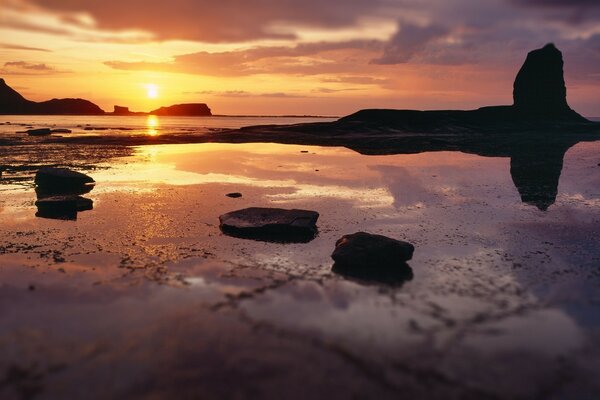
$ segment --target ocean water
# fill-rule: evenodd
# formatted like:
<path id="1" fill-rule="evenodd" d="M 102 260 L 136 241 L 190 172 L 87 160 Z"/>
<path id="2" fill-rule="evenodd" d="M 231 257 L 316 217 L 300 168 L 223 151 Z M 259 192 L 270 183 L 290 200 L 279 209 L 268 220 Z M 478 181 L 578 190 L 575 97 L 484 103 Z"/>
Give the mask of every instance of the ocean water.
<path id="1" fill-rule="evenodd" d="M 200 117 L 126 116 L 0 116 L 0 135 L 7 136 L 30 128 L 65 128 L 73 131 L 71 135 L 100 135 L 104 134 L 117 135 L 148 135 L 173 134 L 191 132 L 197 134 L 216 129 L 233 129 L 255 125 L 281 125 L 314 122 L 324 122 L 336 120 L 333 118 L 309 117 L 276 117 L 254 116 L 222 116 Z"/>

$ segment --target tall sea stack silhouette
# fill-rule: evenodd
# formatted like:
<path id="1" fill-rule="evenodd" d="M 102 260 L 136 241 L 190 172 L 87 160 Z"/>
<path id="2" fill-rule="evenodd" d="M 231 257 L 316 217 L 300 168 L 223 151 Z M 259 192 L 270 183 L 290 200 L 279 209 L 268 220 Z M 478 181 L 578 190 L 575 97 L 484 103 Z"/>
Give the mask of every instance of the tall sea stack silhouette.
<path id="1" fill-rule="evenodd" d="M 564 78 L 562 53 L 550 42 L 542 48 L 529 52 L 523 65 L 516 76 L 513 87 L 513 106 L 519 111 L 527 114 L 552 117 L 581 117 L 570 108 L 567 102 L 567 92 Z"/>

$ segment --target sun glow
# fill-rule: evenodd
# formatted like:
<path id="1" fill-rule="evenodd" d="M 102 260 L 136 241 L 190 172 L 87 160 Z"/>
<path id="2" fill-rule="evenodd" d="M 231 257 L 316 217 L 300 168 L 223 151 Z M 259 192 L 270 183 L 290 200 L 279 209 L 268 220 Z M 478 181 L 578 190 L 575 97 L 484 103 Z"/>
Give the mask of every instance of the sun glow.
<path id="1" fill-rule="evenodd" d="M 154 84 L 146 84 L 147 98 L 154 99 L 158 97 L 158 86 Z"/>
<path id="2" fill-rule="evenodd" d="M 154 136 L 158 135 L 158 131 L 159 123 L 158 117 L 154 115 L 149 115 L 146 120 L 147 134 L 150 136 Z"/>

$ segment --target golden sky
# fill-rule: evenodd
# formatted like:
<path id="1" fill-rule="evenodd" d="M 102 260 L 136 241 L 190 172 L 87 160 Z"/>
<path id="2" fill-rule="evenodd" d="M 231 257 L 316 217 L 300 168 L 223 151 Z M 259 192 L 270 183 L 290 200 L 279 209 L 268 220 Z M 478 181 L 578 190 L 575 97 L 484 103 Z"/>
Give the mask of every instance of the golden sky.
<path id="1" fill-rule="evenodd" d="M 476 2 L 469 0 L 269 0 L 241 1 L 172 0 L 165 2 L 146 0 L 112 1 L 86 0 L 2 0 L 0 4 L 0 77 L 30 100 L 44 100 L 54 97 L 85 97 L 109 112 L 116 103 L 140 112 L 175 103 L 207 102 L 215 114 L 299 114 L 344 115 L 363 108 L 405 108 L 424 109 L 471 108 L 512 102 L 512 81 L 528 51 L 553 41 L 563 51 L 569 100 L 573 108 L 587 116 L 600 116 L 600 1 L 590 0 L 491 0 Z"/>

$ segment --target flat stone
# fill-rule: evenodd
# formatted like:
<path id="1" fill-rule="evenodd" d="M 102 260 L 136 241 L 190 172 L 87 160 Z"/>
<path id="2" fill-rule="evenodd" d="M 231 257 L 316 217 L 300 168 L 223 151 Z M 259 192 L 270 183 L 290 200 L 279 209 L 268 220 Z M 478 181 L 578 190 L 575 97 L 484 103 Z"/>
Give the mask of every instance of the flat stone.
<path id="1" fill-rule="evenodd" d="M 65 168 L 43 167 L 38 170 L 35 177 L 35 184 L 39 187 L 49 189 L 55 189 L 60 190 L 76 188 L 94 184 L 95 182 L 91 177 L 82 173 Z"/>
<path id="2" fill-rule="evenodd" d="M 52 129 L 51 133 L 71 133 L 73 132 L 69 129 L 63 128 L 55 128 L 57 129 Z"/>
<path id="3" fill-rule="evenodd" d="M 242 197 L 242 193 L 237 192 L 233 192 L 231 193 L 227 193 L 226 196 L 232 198 L 238 198 Z"/>
<path id="4" fill-rule="evenodd" d="M 25 131 L 28 135 L 33 136 L 46 136 L 51 134 L 52 132 L 53 131 L 49 128 L 41 128 L 37 129 L 29 129 Z"/>
<path id="5" fill-rule="evenodd" d="M 335 262 L 333 271 L 342 275 L 368 280 L 392 283 L 400 283 L 406 280 L 412 279 L 412 270 L 405 262 L 411 259 L 414 251 L 414 246 L 409 243 L 384 236 L 360 232 L 345 235 L 336 242 L 334 251 L 331 256 Z"/>
<path id="6" fill-rule="evenodd" d="M 231 212 L 220 216 L 220 227 L 223 233 L 231 236 L 273 242 L 307 242 L 311 240 L 316 236 L 317 232 L 316 224 L 319 214 L 314 211 L 295 209 L 263 208 L 253 207 Z"/>

